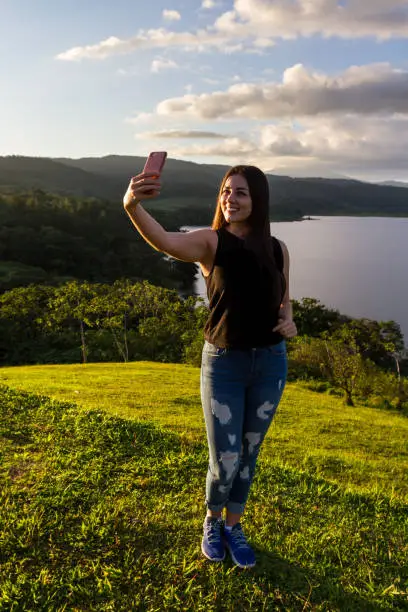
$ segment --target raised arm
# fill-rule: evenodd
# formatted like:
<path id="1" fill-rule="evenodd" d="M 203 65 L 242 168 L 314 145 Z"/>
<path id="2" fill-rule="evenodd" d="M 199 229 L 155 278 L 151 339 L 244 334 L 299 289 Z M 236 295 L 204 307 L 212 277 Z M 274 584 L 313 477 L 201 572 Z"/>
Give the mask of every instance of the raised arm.
<path id="1" fill-rule="evenodd" d="M 182 261 L 206 263 L 212 259 L 216 239 L 215 232 L 210 229 L 201 229 L 189 232 L 167 232 L 141 205 L 141 200 L 152 199 L 159 195 L 161 186 L 160 179 L 149 173 L 145 173 L 132 178 L 123 200 L 124 207 L 133 224 L 145 240 L 155 249 Z"/>

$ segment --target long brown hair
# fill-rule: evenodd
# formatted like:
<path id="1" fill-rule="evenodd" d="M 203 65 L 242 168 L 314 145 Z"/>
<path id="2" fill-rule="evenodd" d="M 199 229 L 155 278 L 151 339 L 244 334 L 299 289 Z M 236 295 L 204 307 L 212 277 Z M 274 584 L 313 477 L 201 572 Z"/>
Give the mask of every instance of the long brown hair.
<path id="1" fill-rule="evenodd" d="M 245 239 L 245 244 L 246 248 L 254 252 L 262 262 L 270 269 L 271 264 L 275 269 L 276 266 L 271 237 L 269 214 L 269 184 L 266 176 L 259 168 L 249 165 L 238 165 L 229 169 L 222 180 L 218 196 L 217 204 L 212 223 L 212 230 L 218 230 L 228 225 L 221 208 L 221 196 L 226 182 L 229 177 L 235 175 L 240 175 L 244 177 L 248 184 L 249 192 L 252 202 L 252 210 L 250 215 L 247 220 L 250 229 L 248 234 Z"/>

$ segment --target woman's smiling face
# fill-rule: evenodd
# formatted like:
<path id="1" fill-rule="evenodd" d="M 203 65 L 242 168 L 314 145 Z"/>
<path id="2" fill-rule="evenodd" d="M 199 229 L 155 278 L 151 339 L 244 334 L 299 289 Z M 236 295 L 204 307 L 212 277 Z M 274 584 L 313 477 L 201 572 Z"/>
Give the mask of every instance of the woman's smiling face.
<path id="1" fill-rule="evenodd" d="M 221 209 L 227 223 L 245 223 L 248 219 L 252 211 L 252 202 L 247 181 L 245 177 L 239 174 L 235 174 L 228 177 L 223 188 L 220 199 Z"/>

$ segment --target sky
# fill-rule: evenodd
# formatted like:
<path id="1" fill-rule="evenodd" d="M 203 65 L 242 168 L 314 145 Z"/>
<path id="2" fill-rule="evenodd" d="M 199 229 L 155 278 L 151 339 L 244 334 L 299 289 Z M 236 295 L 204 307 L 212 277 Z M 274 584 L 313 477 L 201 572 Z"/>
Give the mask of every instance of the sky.
<path id="1" fill-rule="evenodd" d="M 170 157 L 204 163 L 226 164 L 253 163 L 267 171 L 302 176 L 345 176 L 371 181 L 394 180 L 408 181 L 408 0 L 150 0 L 0 0 L 0 154 L 74 158 L 110 155 L 145 155 L 152 150 L 167 150 Z"/>

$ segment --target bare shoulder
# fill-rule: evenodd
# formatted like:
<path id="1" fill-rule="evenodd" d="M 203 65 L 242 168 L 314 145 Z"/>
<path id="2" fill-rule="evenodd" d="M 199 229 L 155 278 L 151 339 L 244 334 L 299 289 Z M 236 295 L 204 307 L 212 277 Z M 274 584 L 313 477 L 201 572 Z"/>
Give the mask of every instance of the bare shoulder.
<path id="1" fill-rule="evenodd" d="M 177 259 L 188 262 L 200 262 L 210 260 L 212 252 L 215 252 L 217 241 L 217 234 L 210 228 L 202 228 L 194 230 L 188 231 L 166 232 L 166 243 L 163 252 Z"/>
<path id="2" fill-rule="evenodd" d="M 214 229 L 208 228 L 202 228 L 191 230 L 187 232 L 191 240 L 195 242 L 200 244 L 205 245 L 205 250 L 209 253 L 215 253 L 216 247 L 217 249 L 218 239 L 217 233 Z"/>

